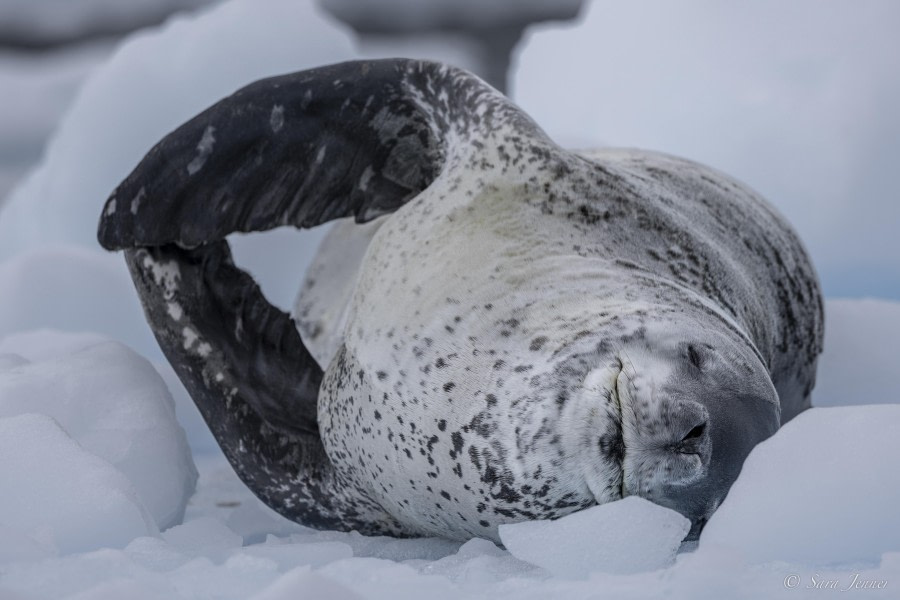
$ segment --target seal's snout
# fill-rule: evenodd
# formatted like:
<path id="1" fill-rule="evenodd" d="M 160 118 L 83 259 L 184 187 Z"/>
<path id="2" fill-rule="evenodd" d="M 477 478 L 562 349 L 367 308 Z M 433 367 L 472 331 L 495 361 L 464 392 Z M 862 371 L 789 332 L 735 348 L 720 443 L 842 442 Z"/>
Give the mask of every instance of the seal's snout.
<path id="1" fill-rule="evenodd" d="M 681 399 L 655 398 L 651 401 L 630 395 L 624 400 L 623 422 L 625 490 L 629 495 L 638 495 L 654 501 L 664 494 L 663 490 L 692 485 L 705 475 L 711 456 L 711 444 L 709 415 L 702 405 L 694 401 Z"/>

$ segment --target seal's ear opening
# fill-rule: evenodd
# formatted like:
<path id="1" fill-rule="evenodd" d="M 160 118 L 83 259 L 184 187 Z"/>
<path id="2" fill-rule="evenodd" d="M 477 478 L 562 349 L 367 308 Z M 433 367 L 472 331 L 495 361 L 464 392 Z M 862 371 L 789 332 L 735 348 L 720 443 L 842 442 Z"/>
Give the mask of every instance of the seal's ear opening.
<path id="1" fill-rule="evenodd" d="M 285 225 L 306 228 L 349 215 L 361 222 L 395 210 L 426 188 L 442 170 L 454 128 L 468 127 L 479 105 L 479 127 L 489 132 L 494 118 L 521 115 L 503 96 L 467 72 L 434 63 L 406 60 L 344 63 L 257 81 L 204 111 L 161 140 L 109 197 L 99 221 L 98 240 L 106 250 L 123 250 L 153 333 L 241 478 L 266 502 L 289 517 L 314 525 L 371 530 L 371 522 L 360 517 L 356 506 L 336 507 L 341 491 L 316 488 L 334 480 L 317 431 L 317 395 L 323 372 L 304 346 L 290 317 L 268 303 L 252 278 L 233 264 L 225 236 L 233 232 L 262 231 Z M 327 504 L 342 516 L 323 521 L 322 507 Z M 298 497 L 317 499 L 306 505 Z"/>

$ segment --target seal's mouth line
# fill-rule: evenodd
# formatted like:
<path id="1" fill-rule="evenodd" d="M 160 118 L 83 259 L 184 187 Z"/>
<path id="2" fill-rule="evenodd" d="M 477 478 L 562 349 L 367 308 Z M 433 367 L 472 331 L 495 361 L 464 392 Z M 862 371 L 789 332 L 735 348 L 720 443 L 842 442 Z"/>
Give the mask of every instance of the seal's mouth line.
<path id="1" fill-rule="evenodd" d="M 624 372 L 624 363 L 620 357 L 617 357 L 618 365 L 619 369 L 616 375 L 615 383 L 612 389 L 612 393 L 615 399 L 619 420 L 619 431 L 622 442 L 622 450 L 621 457 L 619 461 L 619 467 L 621 479 L 620 486 L 620 499 L 625 498 L 627 494 L 625 482 L 625 451 L 624 424 L 623 401 L 623 397 L 619 387 L 620 378 Z"/>

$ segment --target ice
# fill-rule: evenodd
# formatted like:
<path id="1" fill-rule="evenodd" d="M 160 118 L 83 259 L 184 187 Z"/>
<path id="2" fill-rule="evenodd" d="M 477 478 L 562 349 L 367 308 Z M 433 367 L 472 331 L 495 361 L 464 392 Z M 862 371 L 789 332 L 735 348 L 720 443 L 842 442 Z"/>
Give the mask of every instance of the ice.
<path id="1" fill-rule="evenodd" d="M 421 39 L 406 47 L 375 39 L 360 50 L 347 30 L 305 2 L 237 0 L 132 37 L 93 75 L 72 106 L 40 166 L 0 216 L 0 305 L 0 563 L 0 598 L 140 599 L 361 597 L 397 600 L 575 598 L 818 598 L 828 592 L 809 588 L 825 578 L 848 584 L 854 575 L 891 584 L 885 589 L 864 591 L 867 598 L 892 598 L 900 575 L 897 516 L 897 406 L 857 406 L 898 401 L 895 341 L 900 335 L 900 304 L 878 301 L 831 300 L 827 305 L 826 349 L 813 402 L 822 407 L 800 416 L 755 452 L 695 551 L 674 556 L 678 527 L 658 513 L 599 518 L 567 531 L 565 521 L 535 524 L 550 533 L 509 552 L 486 540 L 397 539 L 310 529 L 288 521 L 260 503 L 226 464 L 195 407 L 155 345 L 121 258 L 95 249 L 96 219 L 109 192 L 161 136 L 210 103 L 257 78 L 376 53 L 384 55 L 441 54 L 468 67 L 478 63 L 475 49 L 456 46 L 452 35 L 423 51 Z M 873 273 L 890 290 L 899 254 L 879 245 L 896 220 L 896 205 L 874 205 L 877 198 L 890 197 L 893 120 L 877 121 L 896 104 L 896 59 L 891 9 L 876 3 L 872 9 L 764 6 L 711 12 L 692 2 L 677 7 L 593 6 L 581 31 L 535 33 L 521 56 L 516 92 L 527 110 L 564 143 L 610 143 L 647 146 L 695 158 L 736 174 L 771 198 L 800 228 L 829 287 L 856 294 L 853 284 Z M 289 307 L 318 238 L 279 229 L 262 235 L 232 236 L 237 262 L 250 268 L 277 304 Z M 90 66 L 89 57 L 60 71 L 59 84 L 0 78 L 18 100 L 7 114 L 0 147 L 32 152 L 31 131 L 47 135 L 46 123 Z M 149 364 L 107 338 L 120 340 L 151 361 L 170 390 L 203 476 L 187 507 L 190 461 L 164 388 Z M 185 510 L 185 523 L 158 534 L 147 499 L 156 495 Z M 735 55 L 742 43 L 714 43 L 762 31 L 769 42 L 757 53 Z M 597 510 L 629 512 L 627 500 Z M 784 587 L 788 575 L 798 574 L 801 590 Z M 761 27 L 760 15 L 775 11 L 780 19 Z M 11 123 L 21 104 L 32 111 Z M 774 76 L 755 61 L 776 64 Z M 787 42 L 811 41 L 805 51 Z M 64 546 L 66 531 L 79 546 Z M 849 208 L 839 199 L 862 198 Z"/>
<path id="2" fill-rule="evenodd" d="M 174 400 L 177 420 L 185 432 L 191 451 L 194 455 L 201 454 L 221 454 L 220 449 L 208 426 L 171 365 L 163 358 L 157 358 L 151 362 L 155 369 L 165 382 Z"/>
<path id="3" fill-rule="evenodd" d="M 900 405 L 882 405 L 827 408 L 817 408 L 804 412 L 751 452 L 737 481 L 701 535 L 698 552 L 707 547 L 729 546 L 739 549 L 751 562 L 786 561 L 815 565 L 842 562 L 877 562 L 885 552 L 900 551 L 900 472 L 897 468 L 897 458 L 900 454 Z"/>
<path id="4" fill-rule="evenodd" d="M 181 521 L 187 501 L 194 489 L 196 473 L 184 433 L 176 421 L 171 397 L 164 383 L 149 363 L 122 344 L 110 341 L 89 343 L 91 336 L 82 337 L 40 332 L 32 336 L 22 335 L 0 342 L 3 351 L 17 351 L 33 361 L 0 373 L 0 418 L 27 413 L 40 413 L 54 418 L 83 449 L 108 462 L 129 480 L 160 528 L 164 529 Z M 49 348 L 70 345 L 76 347 L 85 343 L 89 344 L 77 350 L 41 360 L 40 343 Z"/>
<path id="5" fill-rule="evenodd" d="M 103 547 L 123 547 L 133 538 L 143 535 L 156 535 L 157 529 L 153 517 L 144 506 L 131 483 L 117 470 L 72 440 L 52 418 L 38 414 L 25 414 L 0 419 L 0 476 L 4 489 L 0 497 L 0 520 L 6 528 L 14 527 L 33 538 L 46 537 L 60 553 L 80 552 Z M 5 546 L 3 554 L 17 560 L 15 547 Z M 17 541 L 14 536 L 1 542 L 5 545 Z M 33 553 L 35 547 L 25 547 L 26 556 Z"/>
<path id="6" fill-rule="evenodd" d="M 0 372 L 16 368 L 23 365 L 28 364 L 28 361 L 18 354 L 12 353 L 0 353 Z"/>
<path id="7" fill-rule="evenodd" d="M 476 538 L 465 542 L 455 554 L 422 565 L 421 569 L 423 573 L 446 576 L 451 579 L 470 586 L 496 582 L 519 576 L 526 577 L 544 573 L 542 569 L 515 557 L 488 540 Z"/>
<path id="8" fill-rule="evenodd" d="M 300 531 L 306 531 L 307 529 L 279 515 L 256 498 L 249 498 L 241 503 L 227 516 L 226 524 L 231 530 L 242 536 L 245 544 L 254 544 L 266 540 L 269 535 L 288 535 Z"/>
<path id="9" fill-rule="evenodd" d="M 575 578 L 584 577 L 594 571 L 613 573 L 633 573 L 659 569 L 671 564 L 690 527 L 690 521 L 678 513 L 637 497 L 627 497 L 622 500 L 582 510 L 553 521 L 530 521 L 499 526 L 500 539 L 513 556 L 546 569 L 558 577 Z"/>
<path id="10" fill-rule="evenodd" d="M 787 589 L 783 583 L 788 574 L 797 573 L 806 587 L 814 576 L 847 581 L 856 571 L 865 578 L 896 580 L 900 575 L 900 553 L 886 553 L 878 566 L 847 563 L 829 566 L 778 562 L 755 565 L 749 563 L 738 548 L 714 544 L 677 557 L 675 563 L 659 570 L 624 575 L 594 571 L 585 579 L 564 579 L 522 561 L 487 540 L 472 540 L 462 545 L 438 540 L 405 540 L 363 537 L 357 534 L 307 530 L 268 537 L 265 542 L 244 546 L 208 519 L 194 524 L 193 518 L 180 531 L 208 541 L 219 538 L 198 556 L 195 550 L 154 537 L 137 537 L 123 550 L 109 550 L 10 564 L 0 569 L 0 589 L 53 600 L 77 594 L 100 599 L 128 597 L 131 590 L 167 600 L 196 598 L 245 599 L 261 593 L 294 593 L 294 597 L 314 599 L 319 579 L 281 578 L 292 572 L 307 572 L 343 588 L 365 598 L 400 600 L 427 597 L 431 600 L 486 599 L 592 598 L 601 595 L 622 599 L 657 597 L 698 600 L 726 598 L 781 598 L 814 597 L 801 590 Z M 224 457 L 201 461 L 200 504 L 206 516 L 224 523 L 233 508 L 210 506 L 201 498 L 208 495 L 243 504 L 253 495 L 223 482 Z M 560 560 L 579 561 L 580 546 L 573 544 L 559 550 Z M 891 598 L 876 591 L 866 597 Z M 233 473 L 228 480 L 239 486 Z"/>
<path id="11" fill-rule="evenodd" d="M 359 600 L 364 597 L 357 594 L 348 588 L 318 574 L 311 572 L 308 567 L 298 567 L 286 573 L 258 594 L 253 596 L 251 600 L 294 600 L 299 597 L 320 598 L 331 600 Z"/>
<path id="12" fill-rule="evenodd" d="M 201 517 L 171 528 L 162 534 L 163 539 L 179 551 L 192 556 L 201 555 L 207 555 L 242 546 L 243 541 L 242 537 L 231 530 L 222 522 L 212 517 Z"/>
<path id="13" fill-rule="evenodd" d="M 160 589 L 147 589 L 145 583 L 134 580 L 122 579 L 115 579 L 101 584 L 76 594 L 69 596 L 67 600 L 119 600 L 123 599 L 134 600 L 166 600 L 172 597 L 171 590 L 166 590 L 164 586 L 159 586 Z"/>
<path id="14" fill-rule="evenodd" d="M 820 406 L 895 403 L 899 401 L 897 342 L 900 338 L 900 303 L 873 299 L 856 300 L 834 299 L 826 302 L 825 350 L 819 362 L 816 387 L 813 394 L 813 405 Z"/>
<path id="15" fill-rule="evenodd" d="M 174 11 L 195 8 L 211 0 L 131 0 L 124 2 L 113 0 L 1 0 L 0 7 L 3 17 L 0 23 L 0 41 L 16 46 L 38 48 L 77 41 L 86 38 L 118 32 L 126 32 L 131 29 L 160 21 Z"/>

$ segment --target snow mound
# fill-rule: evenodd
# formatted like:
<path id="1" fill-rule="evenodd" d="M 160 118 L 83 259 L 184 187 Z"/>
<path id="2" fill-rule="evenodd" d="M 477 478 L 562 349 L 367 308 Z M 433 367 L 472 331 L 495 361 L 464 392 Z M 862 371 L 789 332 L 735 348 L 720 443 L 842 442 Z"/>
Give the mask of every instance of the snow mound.
<path id="1" fill-rule="evenodd" d="M 812 408 L 789 422 L 771 438 L 754 449 L 746 460 L 741 473 L 725 500 L 706 525 L 699 542 L 698 553 L 708 547 L 729 546 L 739 549 L 750 562 L 788 561 L 813 565 L 878 561 L 884 553 L 900 551 L 900 473 L 897 469 L 897 458 L 900 454 L 900 405 Z"/>
<path id="2" fill-rule="evenodd" d="M 899 401 L 896 345 L 900 335 L 900 303 L 873 299 L 852 300 L 834 299 L 826 302 L 825 349 L 819 361 L 817 373 L 817 382 L 813 395 L 813 405 L 818 406 L 828 406 L 895 403 Z"/>
<path id="3" fill-rule="evenodd" d="M 133 486 L 119 471 L 78 444 L 50 417 L 37 414 L 25 414 L 0 419 L 0 478 L 5 488 L 0 497 L 0 524 L 25 532 L 35 543 L 25 550 L 27 554 L 34 553 L 41 540 L 52 545 L 62 553 L 80 552 L 102 547 L 123 547 L 136 536 L 158 534 L 153 518 L 145 508 Z M 9 546 L 18 540 L 3 536 L 0 552 L 10 558 L 18 558 L 19 548 Z"/>
<path id="4" fill-rule="evenodd" d="M 679 513 L 637 497 L 627 497 L 622 500 L 582 510 L 553 521 L 528 521 L 499 527 L 500 540 L 513 556 L 544 568 L 559 577 L 576 578 L 584 577 L 593 571 L 613 573 L 634 573 L 660 569 L 671 564 L 684 538 L 690 529 L 690 521 Z"/>
<path id="5" fill-rule="evenodd" d="M 104 460 L 128 479 L 161 530 L 181 521 L 188 498 L 193 492 L 197 475 L 184 433 L 176 421 L 172 399 L 166 386 L 149 363 L 124 345 L 116 342 L 100 342 L 74 352 L 18 365 L 0 372 L 0 417 L 9 417 L 26 413 L 38 413 L 52 417 L 81 448 Z M 1 350 L 24 355 L 23 360 L 37 356 L 31 336 L 20 336 L 0 343 Z M 60 339 L 60 345 L 79 343 L 70 336 L 60 336 L 45 332 L 35 334 L 42 343 L 52 346 L 54 339 Z M 36 472 L 50 467 L 37 462 L 29 462 Z"/>

